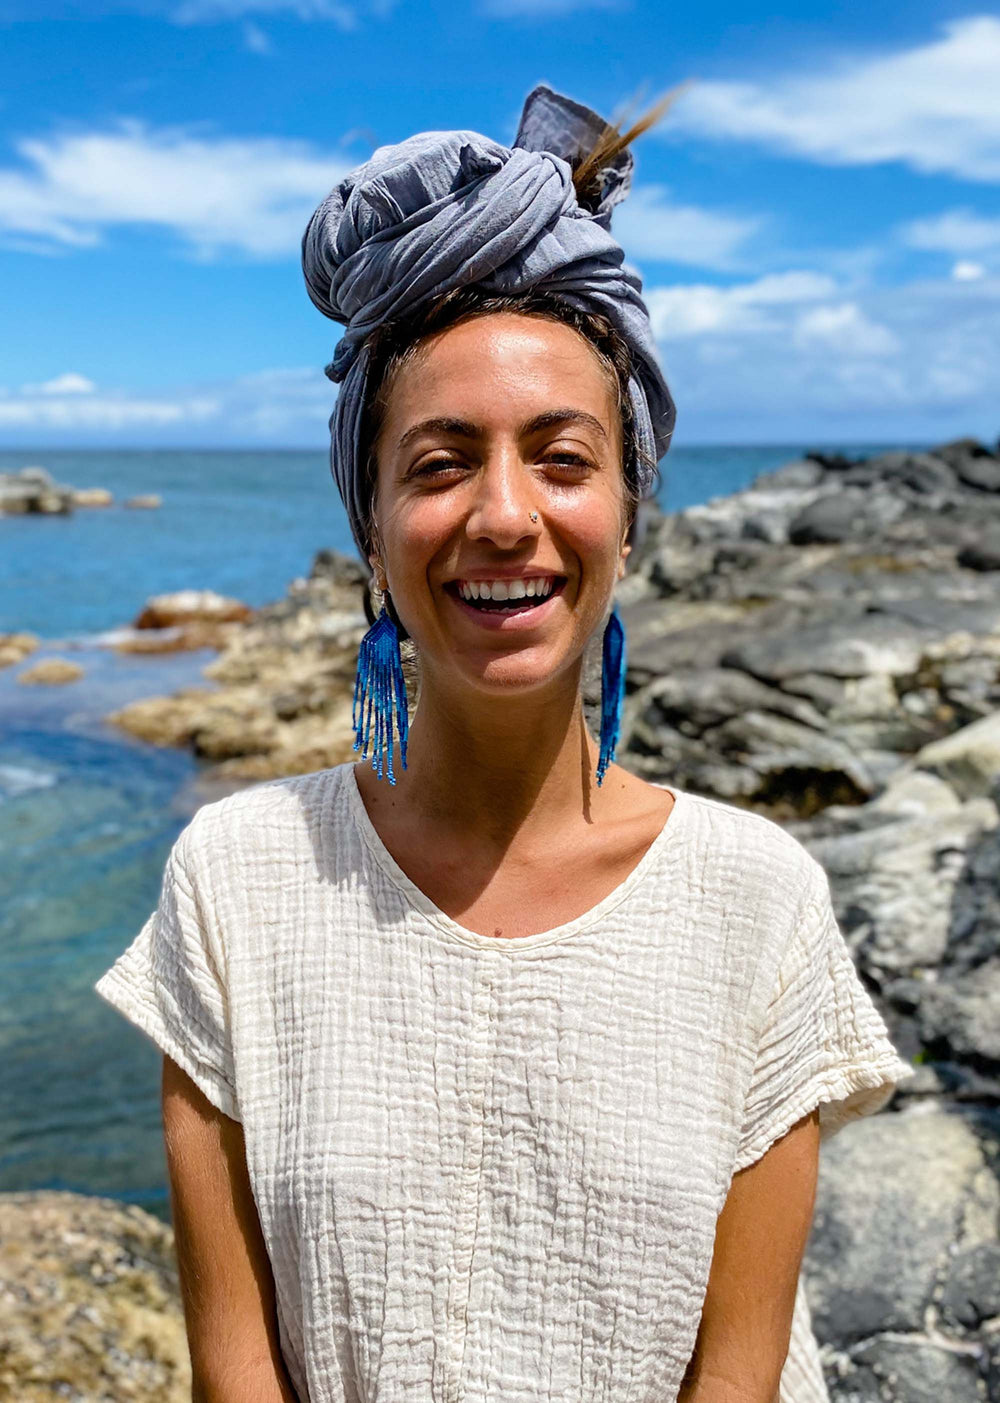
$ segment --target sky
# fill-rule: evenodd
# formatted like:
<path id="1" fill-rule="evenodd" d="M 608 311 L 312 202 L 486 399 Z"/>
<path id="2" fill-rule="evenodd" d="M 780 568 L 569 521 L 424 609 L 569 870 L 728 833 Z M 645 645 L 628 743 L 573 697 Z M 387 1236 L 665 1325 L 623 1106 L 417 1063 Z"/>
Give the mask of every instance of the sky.
<path id="1" fill-rule="evenodd" d="M 462 0 L 0 0 L 0 447 L 62 446 L 325 447 L 335 387 L 322 372 L 342 331 L 308 301 L 299 262 L 302 229 L 329 189 L 379 147 L 423 130 L 469 128 L 509 145 L 528 91 L 542 81 L 614 119 L 634 116 L 683 83 L 669 112 L 636 142 L 633 190 L 613 214 L 612 230 L 641 281 L 665 372 L 677 404 L 676 444 L 935 442 L 971 434 L 995 443 L 1000 418 L 1000 8 L 927 1 L 783 5 L 780 14 L 728 0 Z"/>

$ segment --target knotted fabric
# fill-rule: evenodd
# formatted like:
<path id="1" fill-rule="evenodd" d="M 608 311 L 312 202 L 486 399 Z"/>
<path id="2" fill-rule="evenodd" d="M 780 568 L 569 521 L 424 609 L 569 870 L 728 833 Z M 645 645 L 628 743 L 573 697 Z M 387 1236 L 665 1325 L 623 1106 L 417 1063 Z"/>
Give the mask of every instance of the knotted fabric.
<path id="1" fill-rule="evenodd" d="M 367 559 L 367 490 L 359 440 L 370 361 L 365 339 L 384 322 L 401 318 L 459 285 L 475 284 L 491 296 L 535 290 L 553 293 L 580 310 L 603 313 L 628 344 L 634 361 L 629 389 L 638 446 L 654 463 L 667 451 L 676 411 L 659 363 L 639 274 L 625 264 L 623 251 L 610 232 L 612 208 L 629 193 L 634 163 L 630 150 L 620 151 L 598 175 L 600 194 L 594 210 L 579 205 L 570 161 L 590 151 L 609 125 L 595 112 L 541 83 L 527 97 L 512 148 L 470 130 L 424 132 L 376 149 L 370 159 L 343 178 L 314 212 L 302 238 L 302 265 L 310 298 L 323 313 L 346 328 L 325 374 L 341 385 L 330 421 L 331 468 L 362 557 Z M 647 496 L 653 484 L 653 471 L 641 458 L 637 465 L 639 494 Z"/>

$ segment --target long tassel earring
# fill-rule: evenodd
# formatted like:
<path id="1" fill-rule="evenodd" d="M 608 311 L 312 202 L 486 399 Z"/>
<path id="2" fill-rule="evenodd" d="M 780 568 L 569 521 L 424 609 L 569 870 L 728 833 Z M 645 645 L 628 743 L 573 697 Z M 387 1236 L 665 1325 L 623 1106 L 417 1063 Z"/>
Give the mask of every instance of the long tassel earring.
<path id="1" fill-rule="evenodd" d="M 600 743 L 599 761 L 596 773 L 597 785 L 601 785 L 608 766 L 613 762 L 620 733 L 622 708 L 625 694 L 626 659 L 625 631 L 617 608 L 614 604 L 603 635 Z"/>
<path id="2" fill-rule="evenodd" d="M 394 722 L 398 732 L 402 769 L 407 768 L 408 706 L 401 659 L 399 633 L 383 602 L 378 618 L 360 641 L 352 715 L 355 733 L 354 750 L 361 750 L 363 760 L 368 758 L 369 744 L 373 743 L 372 767 L 380 778 L 387 777 L 390 784 L 397 783 L 393 768 L 393 740 Z"/>

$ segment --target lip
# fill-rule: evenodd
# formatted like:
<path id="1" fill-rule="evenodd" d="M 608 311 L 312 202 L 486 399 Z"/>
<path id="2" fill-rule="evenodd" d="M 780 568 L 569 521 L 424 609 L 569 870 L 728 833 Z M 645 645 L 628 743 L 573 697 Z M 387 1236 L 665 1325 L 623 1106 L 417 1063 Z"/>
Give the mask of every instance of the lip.
<path id="1" fill-rule="evenodd" d="M 460 581 L 477 582 L 499 580 L 508 581 L 552 578 L 564 583 L 566 576 L 556 569 L 544 569 L 536 567 L 529 570 L 497 567 L 491 570 L 485 569 L 461 574 L 446 582 L 446 586 L 456 586 Z"/>
<path id="2" fill-rule="evenodd" d="M 466 617 L 482 628 L 492 631 L 512 632 L 529 630 L 544 622 L 567 584 L 566 577 L 562 575 L 550 594 L 542 604 L 532 605 L 526 604 L 514 610 L 507 610 L 502 613 L 480 610 L 465 601 L 458 592 L 457 581 L 451 581 L 445 586 L 444 593 Z M 526 575 L 506 575 L 494 574 L 477 577 L 484 579 L 508 579 L 533 578 Z M 475 580 L 477 575 L 459 577 L 464 580 Z"/>

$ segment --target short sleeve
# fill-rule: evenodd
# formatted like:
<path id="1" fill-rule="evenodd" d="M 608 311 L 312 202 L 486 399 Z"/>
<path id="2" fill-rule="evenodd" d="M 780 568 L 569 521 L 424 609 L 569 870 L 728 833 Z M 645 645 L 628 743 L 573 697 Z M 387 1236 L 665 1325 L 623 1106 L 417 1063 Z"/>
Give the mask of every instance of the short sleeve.
<path id="1" fill-rule="evenodd" d="M 878 1111 L 888 1102 L 897 1084 L 915 1075 L 915 1069 L 901 1059 L 889 1037 L 887 1027 L 860 978 L 835 917 L 826 872 L 809 854 L 806 892 L 778 964 L 777 976 L 756 1049 L 756 1059 L 747 1095 L 734 1173 L 754 1162 L 796 1123 L 818 1106 L 821 1142 L 851 1121 Z"/>
<path id="2" fill-rule="evenodd" d="M 235 1081 L 224 951 L 220 935 L 209 918 L 205 899 L 192 878 L 188 850 L 191 834 L 190 823 L 174 844 L 165 867 L 158 906 L 130 945 L 93 987 L 96 991 L 186 1071 L 215 1107 L 234 1120 L 240 1120 Z"/>

